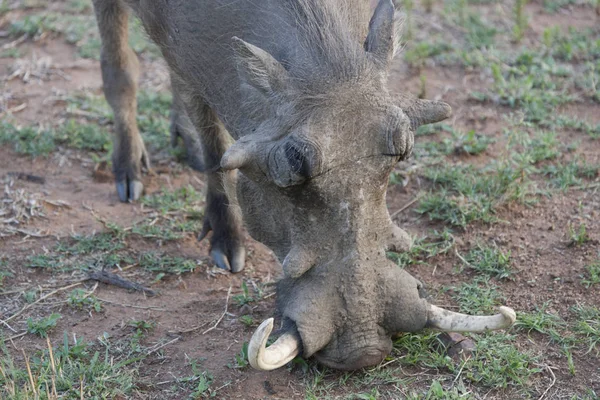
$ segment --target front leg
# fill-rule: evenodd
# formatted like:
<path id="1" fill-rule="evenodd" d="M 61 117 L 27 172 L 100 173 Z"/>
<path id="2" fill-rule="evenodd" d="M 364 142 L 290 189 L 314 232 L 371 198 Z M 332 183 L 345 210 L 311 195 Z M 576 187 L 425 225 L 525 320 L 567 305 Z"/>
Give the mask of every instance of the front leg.
<path id="1" fill-rule="evenodd" d="M 217 266 L 235 273 L 240 271 L 244 268 L 245 260 L 245 250 L 243 244 L 243 238 L 242 219 L 238 207 L 235 203 L 235 190 L 227 190 L 235 188 L 236 171 L 220 172 L 220 161 L 222 156 L 227 149 L 231 141 L 231 137 L 215 113 L 200 97 L 189 94 L 178 79 L 172 79 L 174 90 L 178 93 L 188 115 L 199 135 L 203 152 L 203 162 L 207 179 L 207 190 L 206 205 L 203 229 L 199 236 L 199 240 L 204 239 L 212 231 L 210 241 L 211 247 L 210 254 Z"/>
<path id="2" fill-rule="evenodd" d="M 101 67 L 105 97 L 113 110 L 115 122 L 115 135 L 113 139 L 113 150 L 112 159 L 117 191 L 120 200 L 124 202 L 138 200 L 144 188 L 141 179 L 141 167 L 149 168 L 149 158 L 137 126 L 136 115 L 137 101 L 136 103 L 137 81 L 139 74 L 139 63 L 137 57 L 128 44 L 128 10 L 121 0 L 94 0 L 94 7 L 102 41 L 101 60 Z"/>
<path id="3" fill-rule="evenodd" d="M 212 231 L 210 255 L 217 266 L 235 273 L 243 269 L 245 262 L 245 249 L 243 245 L 243 238 L 241 217 L 237 206 L 232 204 L 230 197 L 236 194 L 223 190 L 227 186 L 231 187 L 235 185 L 235 170 L 224 173 L 207 172 L 208 181 L 204 225 L 198 239 L 202 240 Z"/>

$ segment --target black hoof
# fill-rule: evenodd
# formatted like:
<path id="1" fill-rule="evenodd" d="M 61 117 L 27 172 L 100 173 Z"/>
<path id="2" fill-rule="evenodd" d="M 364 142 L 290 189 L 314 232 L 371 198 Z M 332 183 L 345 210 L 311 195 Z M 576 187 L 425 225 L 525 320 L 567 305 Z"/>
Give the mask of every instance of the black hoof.
<path id="1" fill-rule="evenodd" d="M 137 180 L 133 180 L 128 183 L 126 181 L 122 181 L 116 182 L 116 187 L 118 196 L 121 202 L 130 202 L 139 200 L 143 192 L 144 187 L 142 182 Z"/>
<path id="2" fill-rule="evenodd" d="M 245 263 L 245 251 L 243 247 L 235 250 L 229 259 L 220 249 L 211 249 L 210 255 L 214 262 L 216 266 L 222 269 L 227 270 L 233 273 L 237 273 L 242 271 L 244 267 Z"/>

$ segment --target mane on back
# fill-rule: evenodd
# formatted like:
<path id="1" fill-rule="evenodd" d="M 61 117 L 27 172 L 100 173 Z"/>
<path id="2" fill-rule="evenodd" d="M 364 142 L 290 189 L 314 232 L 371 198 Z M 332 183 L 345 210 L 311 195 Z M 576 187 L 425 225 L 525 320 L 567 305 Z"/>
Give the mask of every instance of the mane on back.
<path id="1" fill-rule="evenodd" d="M 362 0 L 285 0 L 300 32 L 299 43 L 303 57 L 302 61 L 295 60 L 300 64 L 287 66 L 292 78 L 302 83 L 303 89 L 309 92 L 319 92 L 330 85 L 341 82 L 351 82 L 361 78 L 373 65 L 368 59 L 363 46 L 368 27 L 369 2 Z"/>

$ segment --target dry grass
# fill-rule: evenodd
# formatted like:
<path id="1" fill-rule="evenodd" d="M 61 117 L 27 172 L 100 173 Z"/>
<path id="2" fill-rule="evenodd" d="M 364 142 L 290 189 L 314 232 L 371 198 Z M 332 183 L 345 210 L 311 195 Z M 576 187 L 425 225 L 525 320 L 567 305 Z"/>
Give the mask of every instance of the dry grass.
<path id="1" fill-rule="evenodd" d="M 44 218 L 43 206 L 41 204 L 41 195 L 37 193 L 30 193 L 23 189 L 16 189 L 14 179 L 10 177 L 6 177 L 4 184 L 4 191 L 0 205 L 0 237 L 5 237 L 14 235 L 19 233 L 32 236 L 38 236 L 42 234 L 38 231 L 34 232 L 27 231 L 24 227 L 29 221 L 39 218 Z"/>

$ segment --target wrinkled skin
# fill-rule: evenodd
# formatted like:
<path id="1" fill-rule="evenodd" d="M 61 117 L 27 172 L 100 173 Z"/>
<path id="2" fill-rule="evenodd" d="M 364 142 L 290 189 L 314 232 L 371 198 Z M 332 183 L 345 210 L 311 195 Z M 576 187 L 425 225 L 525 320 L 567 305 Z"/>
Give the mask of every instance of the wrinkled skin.
<path id="1" fill-rule="evenodd" d="M 271 187 L 261 196 L 257 185 L 241 178 L 239 198 L 242 209 L 268 207 L 274 207 L 274 198 L 280 202 L 276 209 L 287 211 L 277 221 L 291 221 L 288 241 L 283 241 L 275 234 L 285 227 L 267 226 L 268 220 L 255 213 L 248 213 L 246 219 L 251 234 L 256 235 L 280 254 L 286 278 L 281 282 L 278 292 L 278 308 L 285 320 L 296 326 L 302 340 L 304 357 L 314 355 L 323 364 L 339 369 L 354 369 L 379 363 L 391 350 L 391 335 L 398 332 L 416 331 L 423 328 L 427 321 L 427 302 L 420 295 L 421 284 L 407 273 L 388 261 L 384 252 L 389 248 L 394 229 L 386 208 L 385 197 L 388 175 L 395 162 L 393 158 L 380 156 L 364 142 L 357 141 L 351 151 L 364 152 L 352 162 L 345 163 L 299 186 L 285 189 Z M 270 237 L 265 237 L 265 231 L 275 233 Z M 266 202 L 258 206 L 257 201 Z"/>
<path id="2" fill-rule="evenodd" d="M 428 304 L 423 297 L 422 284 L 386 259 L 385 250 L 407 250 L 411 244 L 407 234 L 391 222 L 385 200 L 388 178 L 396 163 L 411 155 L 414 131 L 419 125 L 439 121 L 451 115 L 447 104 L 416 100 L 404 94 L 392 95 L 386 89 L 387 70 L 398 44 L 392 1 L 381 0 L 372 17 L 365 0 L 264 0 L 260 2 L 233 2 L 226 0 L 172 0 L 164 2 L 126 0 L 139 16 L 152 39 L 160 46 L 171 70 L 175 95 L 174 124 L 182 114 L 199 135 L 208 184 L 206 220 L 201 238 L 211 232 L 211 254 L 217 265 L 237 273 L 244 265 L 240 216 L 234 202 L 235 193 L 250 234 L 273 249 L 282 263 L 284 274 L 278 293 L 278 309 L 286 326 L 300 338 L 303 356 L 314 356 L 323 364 L 340 369 L 354 369 L 377 364 L 391 351 L 390 336 L 398 332 L 416 331 L 428 325 Z M 135 124 L 135 57 L 126 45 L 126 14 L 121 0 L 94 0 L 103 43 L 102 66 L 106 97 L 114 110 L 116 129 L 114 163 L 118 195 L 123 200 L 135 200 L 141 194 L 140 167 L 148 159 Z M 193 129 L 172 129 L 174 136 Z"/>

